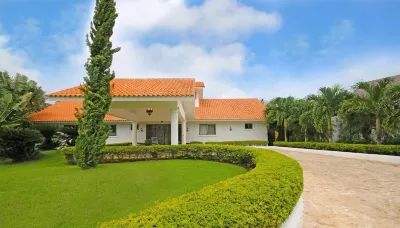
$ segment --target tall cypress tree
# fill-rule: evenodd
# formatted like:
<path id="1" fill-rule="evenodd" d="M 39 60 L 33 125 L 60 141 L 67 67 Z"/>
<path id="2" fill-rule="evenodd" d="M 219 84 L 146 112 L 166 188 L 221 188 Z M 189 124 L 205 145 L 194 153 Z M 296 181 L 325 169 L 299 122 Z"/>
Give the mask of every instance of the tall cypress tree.
<path id="1" fill-rule="evenodd" d="M 90 56 L 85 65 L 88 76 L 84 77 L 85 85 L 80 88 L 84 94 L 84 102 L 82 111 L 77 110 L 76 115 L 79 126 L 79 134 L 76 146 L 77 148 L 74 156 L 77 163 L 83 169 L 95 167 L 103 159 L 102 152 L 105 142 L 109 135 L 110 127 L 103 123 L 106 114 L 109 110 L 109 108 L 112 98 L 110 94 L 110 81 L 115 78 L 115 73 L 110 71 L 113 59 L 113 55 L 121 49 L 119 48 L 112 48 L 112 43 L 110 39 L 113 34 L 113 28 L 117 17 L 115 0 L 96 0 L 95 11 L 90 31 L 86 39 L 87 45 L 90 50 Z"/>

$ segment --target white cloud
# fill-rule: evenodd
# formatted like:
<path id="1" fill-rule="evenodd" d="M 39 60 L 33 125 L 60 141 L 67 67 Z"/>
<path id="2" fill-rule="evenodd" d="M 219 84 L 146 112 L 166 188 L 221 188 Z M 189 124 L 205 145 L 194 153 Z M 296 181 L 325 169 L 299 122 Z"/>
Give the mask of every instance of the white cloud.
<path id="1" fill-rule="evenodd" d="M 248 34 L 257 30 L 266 31 L 276 30 L 280 27 L 282 20 L 278 13 L 267 13 L 242 4 L 234 0 L 206 0 L 203 5 L 197 6 L 188 6 L 184 0 L 119 0 L 117 3 L 117 9 L 119 16 L 116 26 L 116 33 L 125 36 L 137 36 L 145 33 L 161 31 L 174 32 L 189 34 L 194 34 L 197 38 L 199 34 L 201 38 L 210 37 L 215 37 L 219 39 L 225 39 L 232 40 L 239 36 Z"/>
<path id="2" fill-rule="evenodd" d="M 313 93 L 317 93 L 320 87 L 329 86 L 336 84 L 340 84 L 348 89 L 358 81 L 367 81 L 394 75 L 400 73 L 400 55 L 391 53 L 366 53 L 343 59 L 340 63 L 328 65 L 323 68 L 313 68 L 305 72 L 272 72 L 263 66 L 259 66 L 258 73 L 264 75 L 262 82 L 257 81 L 258 85 L 265 85 L 265 88 L 252 90 L 248 93 L 252 96 L 261 97 L 268 99 L 279 96 L 293 96 L 301 98 Z M 263 86 L 256 86 L 259 88 Z"/>
<path id="3" fill-rule="evenodd" d="M 27 75 L 30 79 L 38 81 L 39 80 L 40 72 L 37 70 L 30 67 L 31 63 L 31 59 L 27 54 L 22 51 L 17 49 L 13 49 L 8 46 L 9 37 L 5 35 L 0 35 L 0 71 L 8 71 L 12 75 L 19 73 Z"/>
<path id="4" fill-rule="evenodd" d="M 247 96 L 245 92 L 234 85 L 234 78 L 240 76 L 244 71 L 248 54 L 246 48 L 243 44 L 233 41 L 238 37 L 259 30 L 267 31 L 277 29 L 281 22 L 279 15 L 266 13 L 241 4 L 234 0 L 208 0 L 201 6 L 187 6 L 183 0 L 117 0 L 117 11 L 119 15 L 117 20 L 113 38 L 114 46 L 119 46 L 123 49 L 114 56 L 112 69 L 116 71 L 116 76 L 120 78 L 147 78 L 162 77 L 195 78 L 206 83 L 205 95 L 209 97 L 243 97 Z M 50 91 L 61 89 L 81 83 L 85 72 L 83 66 L 88 55 L 87 47 L 82 47 L 82 52 L 68 54 L 65 62 L 60 66 L 58 77 L 63 83 L 59 81 L 46 85 Z M 177 32 L 181 34 L 197 34 L 197 37 L 205 37 L 214 36 L 224 39 L 230 35 L 229 42 L 214 44 L 205 48 L 192 40 L 180 42 L 174 46 L 157 41 L 147 46 L 140 42 L 142 36 L 158 31 L 163 31 L 162 37 L 175 37 L 180 41 L 180 37 L 176 37 Z M 85 28 L 90 23 L 86 21 Z"/>

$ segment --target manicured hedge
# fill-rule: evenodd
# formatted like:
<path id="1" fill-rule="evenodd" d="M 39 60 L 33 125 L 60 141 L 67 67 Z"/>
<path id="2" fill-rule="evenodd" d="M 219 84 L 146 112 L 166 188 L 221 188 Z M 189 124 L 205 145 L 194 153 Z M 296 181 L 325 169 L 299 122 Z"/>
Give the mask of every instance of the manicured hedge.
<path id="1" fill-rule="evenodd" d="M 359 153 L 376 154 L 389 155 L 400 156 L 400 145 L 384 145 L 362 144 L 355 144 L 333 143 L 311 142 L 274 142 L 274 146 L 286 147 L 303 148 L 309 149 L 328 150 L 335 151 L 352 152 Z"/>
<path id="2" fill-rule="evenodd" d="M 124 142 L 120 143 L 117 143 L 107 144 L 107 146 L 132 146 L 132 142 Z"/>
<path id="3" fill-rule="evenodd" d="M 101 227 L 279 227 L 290 214 L 300 197 L 303 189 L 303 176 L 301 166 L 294 160 L 283 155 L 269 150 L 246 147 L 242 147 L 219 145 L 180 145 L 176 146 L 123 147 L 106 147 L 105 152 L 106 156 L 113 156 L 117 155 L 146 157 L 150 159 L 155 159 L 153 155 L 159 158 L 167 157 L 172 158 L 184 158 L 210 160 L 237 164 L 247 168 L 253 168 L 249 172 L 206 187 L 200 190 L 185 194 L 157 204 L 136 214 L 131 214 L 125 218 L 100 224 Z M 71 153 L 74 148 L 65 148 L 64 153 Z"/>
<path id="4" fill-rule="evenodd" d="M 247 140 L 243 141 L 223 141 L 219 142 L 213 141 L 205 142 L 205 144 L 211 144 L 228 145 L 246 146 L 265 146 L 269 143 L 265 140 Z"/>
<path id="5" fill-rule="evenodd" d="M 191 142 L 187 144 L 205 144 L 203 142 L 199 141 L 191 141 Z"/>

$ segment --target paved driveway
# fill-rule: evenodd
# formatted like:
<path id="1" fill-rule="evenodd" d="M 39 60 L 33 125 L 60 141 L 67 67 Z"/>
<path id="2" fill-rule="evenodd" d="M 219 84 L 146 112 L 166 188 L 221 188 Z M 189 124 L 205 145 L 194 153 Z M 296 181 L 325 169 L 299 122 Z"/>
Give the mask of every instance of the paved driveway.
<path id="1" fill-rule="evenodd" d="M 304 214 L 304 227 L 336 227 L 340 228 L 349 227 L 377 227 L 382 228 L 386 227 L 395 228 L 400 228 L 400 165 L 347 158 L 345 158 L 323 155 L 293 152 L 282 149 L 273 149 L 287 155 L 299 161 L 304 170 L 305 187 L 304 191 L 305 209 Z"/>

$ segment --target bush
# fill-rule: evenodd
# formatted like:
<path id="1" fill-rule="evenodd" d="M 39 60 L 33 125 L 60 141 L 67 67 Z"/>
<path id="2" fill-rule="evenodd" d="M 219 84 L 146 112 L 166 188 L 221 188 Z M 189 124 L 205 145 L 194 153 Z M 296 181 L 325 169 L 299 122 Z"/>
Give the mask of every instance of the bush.
<path id="1" fill-rule="evenodd" d="M 308 149 L 329 150 L 333 151 L 352 152 L 359 153 L 376 154 L 389 155 L 400 156 L 400 145 L 384 145 L 362 144 L 355 144 L 333 143 L 311 142 L 275 142 L 274 145 L 276 146 L 285 147 L 304 148 Z"/>
<path id="2" fill-rule="evenodd" d="M 152 140 L 150 139 L 146 139 L 144 145 L 148 146 L 152 145 Z"/>
<path id="3" fill-rule="evenodd" d="M 75 126 L 67 126 L 62 128 L 57 132 L 53 135 L 52 139 L 53 143 L 57 144 L 60 148 L 71 146 L 75 146 L 76 140 L 79 134 L 78 133 L 78 129 L 77 125 L 73 125 Z"/>
<path id="4" fill-rule="evenodd" d="M 40 148 L 43 149 L 50 150 L 59 147 L 59 144 L 55 142 L 52 140 L 53 136 L 57 133 L 58 130 L 60 130 L 60 126 L 56 125 L 46 124 L 42 124 L 38 125 L 35 125 L 35 128 L 40 131 L 40 132 L 45 139 L 42 145 L 40 145 Z"/>
<path id="5" fill-rule="evenodd" d="M 18 162 L 35 159 L 39 154 L 38 144 L 42 143 L 45 140 L 38 130 L 18 128 L 6 128 L 0 130 L 0 155 L 5 158 L 13 159 L 13 162 Z"/>
<path id="6" fill-rule="evenodd" d="M 124 142 L 120 143 L 116 143 L 108 144 L 105 146 L 132 146 L 132 142 Z"/>
<path id="7" fill-rule="evenodd" d="M 247 140 L 243 141 L 227 141 L 215 142 L 213 141 L 205 142 L 205 144 L 212 144 L 229 145 L 246 146 L 265 146 L 269 143 L 265 140 Z"/>
<path id="8" fill-rule="evenodd" d="M 302 169 L 296 161 L 278 153 L 263 149 L 217 145 L 200 145 L 158 146 L 144 147 L 105 147 L 105 154 L 109 157 L 140 157 L 144 159 L 183 158 L 209 160 L 232 163 L 253 169 L 246 173 L 206 187 L 198 191 L 191 192 L 155 205 L 138 213 L 119 220 L 107 222 L 100 225 L 102 227 L 279 227 L 289 215 L 300 198 L 303 188 L 303 180 Z M 63 148 L 64 153 L 73 153 L 74 148 Z"/>
<path id="9" fill-rule="evenodd" d="M 191 141 L 191 142 L 187 144 L 205 144 L 203 142 L 199 141 Z"/>

